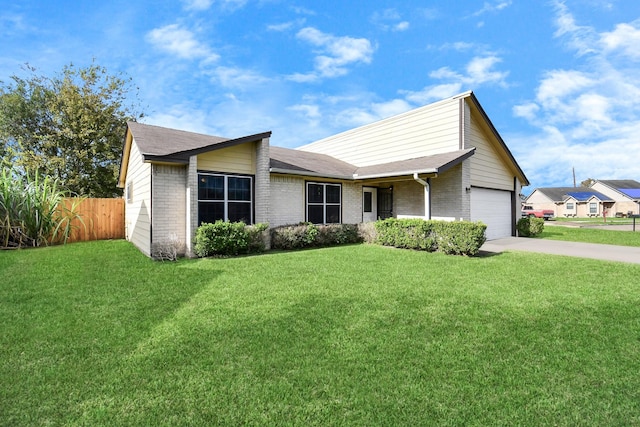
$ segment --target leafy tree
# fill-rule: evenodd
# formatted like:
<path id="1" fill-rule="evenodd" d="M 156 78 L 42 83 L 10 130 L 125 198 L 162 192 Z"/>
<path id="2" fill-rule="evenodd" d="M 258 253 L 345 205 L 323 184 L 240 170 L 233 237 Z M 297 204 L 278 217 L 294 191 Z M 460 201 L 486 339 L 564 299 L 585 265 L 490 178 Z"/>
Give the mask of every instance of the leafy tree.
<path id="1" fill-rule="evenodd" d="M 580 186 L 583 187 L 591 187 L 596 181 L 596 180 L 591 178 L 587 178 L 586 180 L 581 181 Z"/>
<path id="2" fill-rule="evenodd" d="M 114 197 L 122 194 L 116 185 L 126 121 L 141 118 L 142 114 L 136 113 L 137 97 L 131 102 L 132 80 L 121 75 L 110 75 L 105 68 L 93 63 L 85 68 L 76 68 L 72 64 L 64 67 L 61 73 L 53 77 L 39 76 L 33 67 L 25 66 L 31 76 L 24 78 L 13 75 L 9 83 L 0 82 L 0 155 L 4 164 L 10 164 L 25 174 L 29 171 L 57 180 L 64 189 L 82 196 L 97 197 Z"/>

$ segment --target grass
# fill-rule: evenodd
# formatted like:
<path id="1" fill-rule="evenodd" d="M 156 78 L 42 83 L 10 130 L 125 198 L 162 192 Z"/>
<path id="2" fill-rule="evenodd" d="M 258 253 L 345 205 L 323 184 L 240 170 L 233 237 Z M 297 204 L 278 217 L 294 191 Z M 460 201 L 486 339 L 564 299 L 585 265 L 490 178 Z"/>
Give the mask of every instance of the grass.
<path id="1" fill-rule="evenodd" d="M 176 263 L 153 262 L 124 241 L 105 241 L 0 253 L 0 324 L 0 425 L 338 425 L 361 426 L 386 425 L 640 425 L 640 266 L 524 253 L 503 253 L 489 257 L 466 258 L 361 245 L 225 259 L 182 260 Z"/>
<path id="2" fill-rule="evenodd" d="M 560 226 L 549 226 L 545 224 L 544 230 L 539 237 L 545 239 L 568 241 L 589 243 L 606 244 L 624 246 L 629 246 L 640 247 L 640 221 L 637 225 L 637 232 L 587 228 L 576 228 Z"/>

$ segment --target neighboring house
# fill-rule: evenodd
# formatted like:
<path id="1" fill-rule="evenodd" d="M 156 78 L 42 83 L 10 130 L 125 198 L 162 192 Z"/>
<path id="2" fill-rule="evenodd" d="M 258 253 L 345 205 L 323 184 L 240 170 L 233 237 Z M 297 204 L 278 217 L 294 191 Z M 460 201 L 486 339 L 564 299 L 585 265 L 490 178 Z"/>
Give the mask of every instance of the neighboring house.
<path id="1" fill-rule="evenodd" d="M 532 206 L 536 209 L 553 209 L 557 217 L 592 217 L 605 215 L 610 216 L 625 216 L 638 213 L 640 204 L 640 183 L 632 180 L 598 180 L 589 187 L 564 187 L 536 188 L 526 199 L 524 204 Z"/>
<path id="2" fill-rule="evenodd" d="M 592 184 L 591 188 L 598 191 L 616 201 L 612 207 L 612 211 L 611 215 L 621 215 L 640 214 L 640 182 L 633 180 L 597 180 Z"/>
<path id="3" fill-rule="evenodd" d="M 234 139 L 228 139 L 130 122 L 126 133 L 118 186 L 125 189 L 127 238 L 148 255 L 153 255 L 155 245 L 171 239 L 184 242 L 187 255 L 192 255 L 192 239 L 199 224 L 220 219 L 250 223 L 267 222 L 271 227 L 307 221 L 317 223 L 357 223 L 390 217 L 416 217 L 430 219 L 482 221 L 486 223 L 488 239 L 515 235 L 515 223 L 519 216 L 521 187 L 530 183 L 472 92 L 466 93 L 327 138 L 296 149 L 270 146 L 271 131 Z"/>

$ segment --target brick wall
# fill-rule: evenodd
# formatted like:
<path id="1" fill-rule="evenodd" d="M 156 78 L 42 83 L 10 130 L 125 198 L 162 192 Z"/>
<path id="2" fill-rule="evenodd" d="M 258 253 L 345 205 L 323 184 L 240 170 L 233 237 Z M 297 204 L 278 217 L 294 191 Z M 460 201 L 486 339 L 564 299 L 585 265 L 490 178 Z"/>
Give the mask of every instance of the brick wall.
<path id="1" fill-rule="evenodd" d="M 347 182 L 342 184 L 342 222 L 346 224 L 356 224 L 362 222 L 362 184 L 349 183 Z"/>
<path id="2" fill-rule="evenodd" d="M 182 165 L 175 166 L 169 165 L 152 165 L 152 251 L 155 244 L 172 239 L 176 239 L 182 242 L 186 242 L 186 192 L 187 168 Z"/>
<path id="3" fill-rule="evenodd" d="M 271 227 L 276 227 L 282 225 L 295 224 L 305 220 L 305 205 L 304 196 L 305 192 L 304 188 L 305 182 L 303 178 L 279 175 L 275 175 L 271 177 L 271 201 L 269 215 L 269 223 Z"/>
<path id="4" fill-rule="evenodd" d="M 255 212 L 255 223 L 269 222 L 269 217 L 271 198 L 270 167 L 269 144 L 269 139 L 266 138 L 256 143 L 256 164 L 255 187 L 255 198 L 254 202 Z"/>
<path id="5" fill-rule="evenodd" d="M 436 178 L 431 179 L 431 209 L 432 217 L 454 218 L 457 220 L 463 219 L 470 220 L 470 193 L 467 193 L 466 188 L 470 188 L 469 179 L 469 166 L 466 161 L 449 170 Z"/>

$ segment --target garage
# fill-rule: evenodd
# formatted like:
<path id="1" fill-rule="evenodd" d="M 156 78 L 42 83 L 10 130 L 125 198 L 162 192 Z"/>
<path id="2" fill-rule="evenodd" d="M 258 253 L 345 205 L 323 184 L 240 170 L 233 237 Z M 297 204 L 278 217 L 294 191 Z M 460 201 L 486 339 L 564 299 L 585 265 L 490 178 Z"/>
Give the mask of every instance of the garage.
<path id="1" fill-rule="evenodd" d="M 488 240 L 512 236 L 512 217 L 511 192 L 509 191 L 472 187 L 471 192 L 471 211 L 470 213 L 471 221 L 481 221 L 487 225 L 486 235 Z"/>

